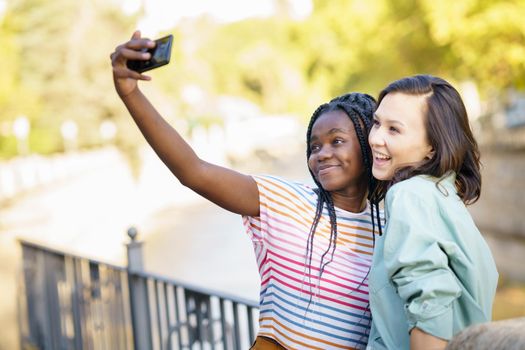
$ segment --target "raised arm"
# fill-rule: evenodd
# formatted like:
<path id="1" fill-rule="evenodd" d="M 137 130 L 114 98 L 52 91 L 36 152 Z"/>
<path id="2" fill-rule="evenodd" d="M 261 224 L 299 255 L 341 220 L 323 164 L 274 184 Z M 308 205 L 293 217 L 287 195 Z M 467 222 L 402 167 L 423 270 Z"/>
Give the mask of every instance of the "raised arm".
<path id="1" fill-rule="evenodd" d="M 253 178 L 230 169 L 211 164 L 199 158 L 189 145 L 171 125 L 167 123 L 141 91 L 138 86 L 138 80 L 152 80 L 149 76 L 127 69 L 126 61 L 139 59 L 147 60 L 151 54 L 139 51 L 144 48 L 150 48 L 154 46 L 154 41 L 142 38 L 137 30 L 129 41 L 117 47 L 111 56 L 115 88 L 146 140 L 165 164 L 184 186 L 188 187 L 204 197 L 229 211 L 243 215 L 259 216 L 259 200 L 257 186 Z"/>

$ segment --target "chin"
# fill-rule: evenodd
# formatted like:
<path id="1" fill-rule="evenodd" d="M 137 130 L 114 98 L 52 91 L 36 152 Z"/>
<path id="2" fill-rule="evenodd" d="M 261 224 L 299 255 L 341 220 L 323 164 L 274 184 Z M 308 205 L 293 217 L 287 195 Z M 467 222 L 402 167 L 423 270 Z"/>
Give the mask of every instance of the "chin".
<path id="1" fill-rule="evenodd" d="M 325 191 L 332 192 L 334 187 L 329 184 L 324 183 L 320 183 L 322 187 Z"/>
<path id="2" fill-rule="evenodd" d="M 392 179 L 392 175 L 383 171 L 372 171 L 372 174 L 375 179 L 382 181 L 388 181 Z"/>
<path id="3" fill-rule="evenodd" d="M 330 192 L 337 191 L 339 188 L 340 187 L 336 184 L 329 182 L 320 182 L 321 185 L 324 190 Z"/>

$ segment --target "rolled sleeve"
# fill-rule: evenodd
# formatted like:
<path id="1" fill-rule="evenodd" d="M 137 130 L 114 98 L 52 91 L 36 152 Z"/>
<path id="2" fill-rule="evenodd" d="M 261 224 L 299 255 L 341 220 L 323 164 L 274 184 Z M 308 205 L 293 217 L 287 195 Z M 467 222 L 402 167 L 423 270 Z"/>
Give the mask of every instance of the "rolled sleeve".
<path id="1" fill-rule="evenodd" d="M 440 242 L 446 239 L 445 229 L 436 218 L 439 214 L 439 209 L 424 199 L 424 194 L 416 194 L 409 191 L 397 191 L 394 196 L 387 198 L 387 204 L 389 211 L 387 234 L 385 238 L 384 259 L 388 275 L 404 304 L 408 325 L 408 331 L 416 327 L 434 336 L 444 339 L 451 339 L 453 335 L 453 303 L 461 294 L 461 289 L 455 276 L 449 265 L 449 257 L 441 248 Z"/>

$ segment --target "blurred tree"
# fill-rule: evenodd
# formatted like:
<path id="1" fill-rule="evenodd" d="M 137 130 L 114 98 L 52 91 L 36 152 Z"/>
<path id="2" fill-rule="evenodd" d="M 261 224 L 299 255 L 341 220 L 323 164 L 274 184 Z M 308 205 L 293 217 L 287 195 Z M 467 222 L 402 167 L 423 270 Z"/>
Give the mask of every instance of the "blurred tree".
<path id="1" fill-rule="evenodd" d="M 281 15 L 280 17 L 237 22 L 221 28 L 214 33 L 201 51 L 202 57 L 209 57 L 214 73 L 214 86 L 217 91 L 221 90 L 231 94 L 243 96 L 262 106 L 268 112 L 280 112 L 289 110 L 290 102 L 301 98 L 306 84 L 301 67 L 297 65 L 297 52 L 290 46 L 289 39 L 290 21 Z"/>
<path id="2" fill-rule="evenodd" d="M 525 12 L 525 2 L 521 0 L 501 0 L 497 1 L 475 0 L 460 1 L 404 0 L 397 1 L 377 0 L 372 2 L 336 0 L 328 2 L 316 0 L 313 14 L 306 26 L 302 26 L 300 37 L 303 45 L 313 44 L 318 53 L 305 56 L 313 58 L 309 71 L 314 81 L 316 76 L 329 76 L 337 82 L 332 85 L 333 92 L 350 88 L 376 91 L 390 81 L 405 75 L 421 73 L 437 74 L 456 81 L 474 80 L 483 93 L 507 87 L 525 88 L 525 22 L 522 17 Z M 337 71 L 338 78 L 331 73 Z"/>
<path id="3" fill-rule="evenodd" d="M 155 80 L 162 83 L 163 90 L 171 100 L 172 106 L 180 113 L 192 119 L 202 119 L 202 123 L 209 123 L 209 116 L 217 112 L 214 95 L 234 95 L 246 98 L 259 105 L 267 112 L 275 112 L 290 111 L 290 105 L 294 100 L 298 104 L 302 102 L 303 93 L 308 85 L 294 55 L 299 57 L 300 51 L 292 52 L 287 38 L 290 21 L 284 18 L 253 19 L 222 25 L 215 22 L 209 17 L 204 16 L 197 19 L 184 21 L 170 32 L 174 34 L 175 40 L 172 55 L 172 63 L 168 66 L 151 73 Z M 200 107 L 190 109 L 183 92 L 187 86 L 196 86 L 204 92 L 200 101 L 195 101 Z M 204 116 L 196 118 L 195 113 Z M 273 31 L 267 31 L 270 26 Z"/>
<path id="4" fill-rule="evenodd" d="M 383 0 L 377 0 L 372 2 L 336 0 L 330 2 L 314 1 L 315 10 L 306 23 L 298 25 L 295 30 L 298 45 L 306 48 L 309 54 L 303 55 L 307 61 L 307 73 L 312 84 L 321 84 L 327 87 L 331 97 L 348 91 L 363 91 L 374 95 L 388 82 L 406 75 L 422 72 L 437 74 L 446 70 L 447 54 L 449 50 L 446 45 L 437 45 L 429 36 L 429 27 L 425 20 L 420 4 L 417 0 L 402 0 L 394 2 Z"/>
<path id="5" fill-rule="evenodd" d="M 15 31 L 11 26 L 5 15 L 0 18 L 0 47 L 2 47 L 2 52 L 3 68 L 0 77 L 0 158 L 11 156 L 17 153 L 16 140 L 12 132 L 12 124 L 15 119 L 22 115 L 30 117 L 35 115 L 35 111 L 37 108 L 36 96 L 21 84 L 20 73 L 20 53 L 16 41 Z"/>
<path id="6" fill-rule="evenodd" d="M 31 140 L 34 151 L 46 153 L 63 150 L 63 145 L 60 134 L 60 125 L 67 120 L 73 120 L 78 126 L 79 131 L 77 144 L 81 147 L 93 146 L 100 143 L 99 126 L 102 119 L 124 117 L 125 112 L 113 93 L 109 58 L 109 54 L 117 43 L 125 40 L 133 28 L 135 19 L 124 16 L 116 3 L 102 0 L 80 0 L 76 1 L 58 0 L 51 1 L 37 0 L 8 1 L 5 16 L 5 21 L 10 29 L 16 46 L 13 50 L 18 66 L 13 69 L 22 89 L 27 90 L 30 96 L 36 96 L 35 101 L 32 105 L 39 106 L 28 112 L 23 110 L 28 107 L 21 103 L 16 107 L 33 120 Z M 20 91 L 11 91 L 11 97 L 20 95 Z"/>
<path id="7" fill-rule="evenodd" d="M 495 88 L 502 88 L 513 87 L 525 90 L 525 0 L 504 0 L 494 1 L 474 0 L 462 1 L 446 0 L 440 1 L 422 0 L 424 15 L 431 29 L 430 36 L 433 40 L 443 45 L 449 46 L 455 58 L 454 65 L 449 67 L 456 77 L 463 79 L 473 79 L 482 87 L 482 91 L 491 91 Z"/>
<path id="8" fill-rule="evenodd" d="M 524 0 L 444 0 L 439 2 L 428 0 L 371 1 L 351 0 L 313 1 L 314 10 L 308 18 L 297 20 L 289 16 L 290 0 L 278 0 L 279 10 L 275 17 L 252 19 L 222 25 L 207 17 L 183 21 L 170 31 L 175 37 L 171 64 L 151 73 L 158 83 L 146 85 L 167 116 L 186 116 L 193 122 L 209 123 L 215 109 L 213 95 L 230 94 L 244 97 L 260 105 L 264 111 L 274 113 L 293 112 L 302 114 L 306 119 L 319 103 L 333 96 L 350 91 L 363 91 L 374 95 L 389 82 L 402 76 L 419 73 L 437 74 L 453 81 L 471 80 L 475 82 L 482 94 L 509 87 L 525 89 L 525 22 L 521 18 L 525 10 Z M 60 124 L 66 120 L 74 120 L 79 126 L 79 146 L 96 145 L 101 142 L 97 127 L 103 119 L 112 119 L 121 130 L 130 123 L 127 114 L 113 91 L 108 55 L 116 45 L 127 39 L 140 13 L 127 17 L 121 10 L 119 0 L 53 0 L 8 0 L 0 30 L 0 43 L 3 47 L 5 72 L 0 78 L 0 117 L 7 122 L 22 114 L 27 115 L 32 123 L 31 145 L 35 151 L 48 152 L 63 149 L 59 133 Z M 189 85 L 198 86 L 202 91 L 199 107 L 190 107 L 183 94 Z M 136 148 L 138 132 L 118 132 L 118 142 L 124 148 Z M 0 144 L 12 150 L 10 138 L 0 133 Z"/>

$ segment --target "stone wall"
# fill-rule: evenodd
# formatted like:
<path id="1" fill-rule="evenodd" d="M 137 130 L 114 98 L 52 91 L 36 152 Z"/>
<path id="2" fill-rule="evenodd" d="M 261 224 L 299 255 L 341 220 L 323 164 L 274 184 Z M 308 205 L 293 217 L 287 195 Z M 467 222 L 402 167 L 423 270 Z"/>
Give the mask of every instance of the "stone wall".
<path id="1" fill-rule="evenodd" d="M 490 245 L 497 263 L 501 276 L 507 279 L 525 282 L 525 228 L 525 149 L 495 148 L 482 150 L 481 160 L 483 164 L 482 175 L 482 192 L 480 200 L 469 208 L 478 226 Z"/>

